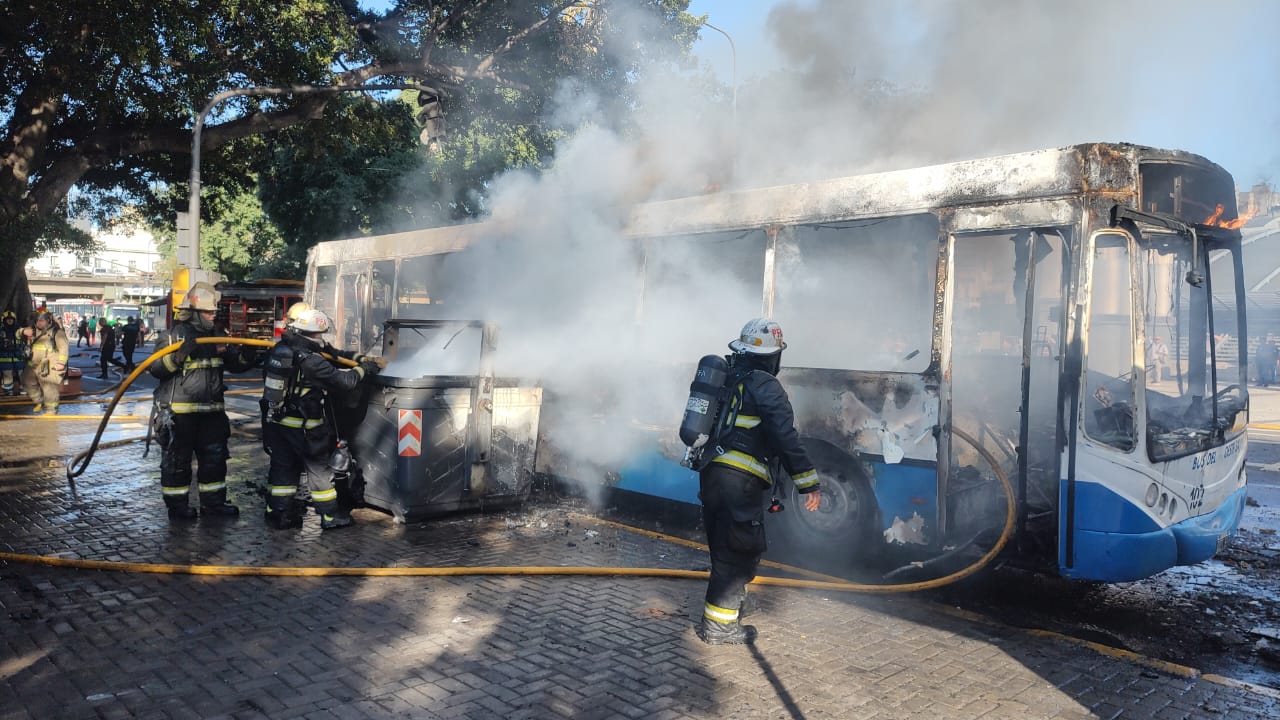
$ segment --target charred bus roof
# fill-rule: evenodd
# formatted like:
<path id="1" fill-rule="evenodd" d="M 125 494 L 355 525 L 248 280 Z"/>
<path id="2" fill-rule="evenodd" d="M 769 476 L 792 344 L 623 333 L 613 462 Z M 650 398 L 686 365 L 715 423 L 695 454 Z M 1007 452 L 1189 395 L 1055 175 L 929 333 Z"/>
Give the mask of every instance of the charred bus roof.
<path id="1" fill-rule="evenodd" d="M 1201 223 L 1222 204 L 1218 217 L 1228 221 L 1237 217 L 1233 181 L 1224 169 L 1202 157 L 1190 153 L 1122 143 L 1093 143 L 922 167 L 779 186 L 716 193 L 641 204 L 634 209 L 626 234 L 639 238 L 726 231 L 798 223 L 826 222 L 912 214 L 942 208 L 1089 195 L 1099 196 L 1128 207 L 1167 215 L 1192 223 Z M 513 221 L 487 221 L 320 243 L 309 251 L 309 262 L 322 265 L 379 258 L 445 253 L 461 250 L 481 238 L 518 236 L 522 229 Z"/>

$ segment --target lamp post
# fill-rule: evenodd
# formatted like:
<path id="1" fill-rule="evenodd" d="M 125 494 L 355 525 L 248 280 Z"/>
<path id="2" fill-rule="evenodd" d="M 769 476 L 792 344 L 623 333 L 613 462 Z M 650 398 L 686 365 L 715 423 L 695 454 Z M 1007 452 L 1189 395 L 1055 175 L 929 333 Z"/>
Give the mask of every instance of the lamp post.
<path id="1" fill-rule="evenodd" d="M 725 36 L 729 43 L 731 49 L 732 73 L 731 77 L 732 87 L 732 112 L 734 124 L 736 127 L 736 97 L 737 93 L 736 72 L 736 46 L 731 36 L 723 29 L 709 22 L 704 21 L 704 25 L 716 31 Z"/>
<path id="2" fill-rule="evenodd" d="M 381 83 L 369 84 L 326 86 L 300 85 L 284 87 L 258 86 L 225 90 L 213 96 L 195 118 L 192 141 L 192 161 L 189 194 L 190 245 L 194 268 L 199 268 L 200 202 L 200 162 L 201 136 L 205 118 L 218 104 L 233 97 L 248 96 L 276 96 L 406 89 L 433 90 L 423 85 L 415 83 Z"/>

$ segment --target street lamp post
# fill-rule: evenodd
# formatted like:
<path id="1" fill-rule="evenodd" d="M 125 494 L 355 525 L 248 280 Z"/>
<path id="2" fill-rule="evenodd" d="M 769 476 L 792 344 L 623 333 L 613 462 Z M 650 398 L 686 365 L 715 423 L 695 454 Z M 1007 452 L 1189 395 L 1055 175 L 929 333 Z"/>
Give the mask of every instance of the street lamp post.
<path id="1" fill-rule="evenodd" d="M 206 116 L 220 103 L 233 97 L 248 96 L 274 96 L 409 89 L 432 90 L 424 85 L 413 83 L 381 83 L 373 84 L 326 86 L 300 85 L 285 87 L 258 86 L 225 90 L 213 96 L 195 118 L 192 141 L 192 161 L 189 194 L 190 245 L 194 267 L 199 269 L 200 201 L 200 162 L 201 136 Z"/>
<path id="2" fill-rule="evenodd" d="M 737 93 L 736 72 L 736 46 L 731 36 L 723 29 L 709 22 L 704 21 L 704 25 L 716 31 L 725 36 L 730 45 L 731 51 L 732 73 L 731 77 L 732 87 L 732 113 L 735 126 L 736 126 L 736 97 Z"/>

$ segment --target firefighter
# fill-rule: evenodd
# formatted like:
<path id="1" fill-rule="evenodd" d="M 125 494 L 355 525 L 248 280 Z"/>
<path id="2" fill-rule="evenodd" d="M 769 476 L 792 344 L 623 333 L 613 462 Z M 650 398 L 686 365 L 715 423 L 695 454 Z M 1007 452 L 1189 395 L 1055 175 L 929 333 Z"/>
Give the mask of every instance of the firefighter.
<path id="1" fill-rule="evenodd" d="M 196 282 L 188 292 L 163 345 L 181 342 L 181 347 L 150 366 L 149 372 L 160 381 L 153 396 L 155 405 L 154 432 L 162 450 L 161 479 L 163 497 L 171 520 L 192 520 L 200 515 L 230 517 L 238 515 L 240 509 L 226 500 L 226 466 L 230 425 L 224 409 L 224 371 L 245 372 L 254 366 L 256 357 L 253 351 L 241 345 L 196 344 L 197 338 L 225 335 L 214 328 L 218 294 L 208 282 Z M 193 453 L 198 463 L 199 511 L 189 505 Z"/>
<path id="2" fill-rule="evenodd" d="M 301 473 L 306 472 L 311 497 L 324 530 L 341 528 L 353 524 L 349 513 L 338 505 L 334 475 L 350 459 L 338 448 L 332 394 L 350 392 L 367 376 L 378 372 L 385 363 L 381 358 L 355 355 L 358 366 L 349 370 L 339 369 L 323 356 L 325 344 L 321 336 L 331 328 L 330 320 L 321 310 L 309 309 L 299 312 L 268 356 L 265 368 L 263 407 L 266 419 L 263 430 L 264 441 L 271 458 L 268 476 L 269 488 L 265 511 L 266 525 L 280 529 L 302 526 L 301 504 L 294 502 Z"/>
<path id="3" fill-rule="evenodd" d="M 787 393 L 776 378 L 785 344 L 779 324 L 761 317 L 745 324 L 738 339 L 730 343 L 728 386 L 731 390 L 716 443 L 723 451 L 700 472 L 700 496 L 711 561 L 711 571 L 702 620 L 696 631 L 700 639 L 711 645 L 749 643 L 756 637 L 755 627 L 741 625 L 739 619 L 746 596 L 746 585 L 753 579 L 766 544 L 763 522 L 765 489 L 773 484 L 769 465 L 778 460 L 799 492 L 805 495 L 805 509 L 812 512 L 820 506 L 819 479 L 794 426 L 794 415 Z"/>
<path id="4" fill-rule="evenodd" d="M 18 395 L 20 386 L 26 351 L 25 346 L 25 337 L 18 326 L 16 315 L 12 310 L 4 312 L 0 322 L 0 380 L 2 384 L 0 395 Z"/>
<path id="5" fill-rule="evenodd" d="M 34 402 L 33 413 L 56 414 L 60 398 L 61 383 L 66 373 L 69 351 L 69 340 L 50 312 L 44 311 L 36 316 L 34 327 L 25 328 L 21 331 L 27 343 L 27 361 L 23 376 L 23 384 L 27 395 Z"/>

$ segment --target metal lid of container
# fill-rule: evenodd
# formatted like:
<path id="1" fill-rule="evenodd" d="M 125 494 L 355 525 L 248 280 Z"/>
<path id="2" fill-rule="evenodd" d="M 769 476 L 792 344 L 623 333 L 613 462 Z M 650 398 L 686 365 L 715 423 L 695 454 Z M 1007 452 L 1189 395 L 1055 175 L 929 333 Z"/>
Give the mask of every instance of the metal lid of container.
<path id="1" fill-rule="evenodd" d="M 385 387 L 418 389 L 425 388 L 444 388 L 475 387 L 477 383 L 477 376 L 455 375 L 439 375 L 408 378 L 377 374 L 368 379 L 374 385 Z"/>

